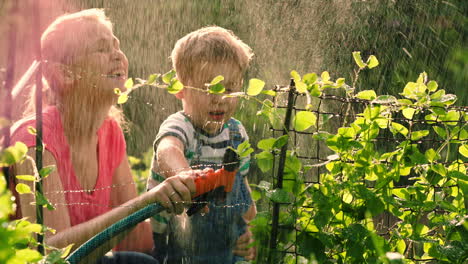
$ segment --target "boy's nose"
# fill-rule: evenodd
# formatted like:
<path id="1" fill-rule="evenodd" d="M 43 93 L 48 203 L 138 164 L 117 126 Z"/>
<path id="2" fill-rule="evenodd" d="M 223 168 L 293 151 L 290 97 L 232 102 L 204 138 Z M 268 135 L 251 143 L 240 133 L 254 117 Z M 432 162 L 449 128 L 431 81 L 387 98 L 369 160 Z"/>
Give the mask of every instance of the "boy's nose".
<path id="1" fill-rule="evenodd" d="M 223 99 L 223 95 L 221 94 L 222 95 L 215 94 L 211 94 L 209 95 L 211 104 L 217 104 L 221 103 Z"/>

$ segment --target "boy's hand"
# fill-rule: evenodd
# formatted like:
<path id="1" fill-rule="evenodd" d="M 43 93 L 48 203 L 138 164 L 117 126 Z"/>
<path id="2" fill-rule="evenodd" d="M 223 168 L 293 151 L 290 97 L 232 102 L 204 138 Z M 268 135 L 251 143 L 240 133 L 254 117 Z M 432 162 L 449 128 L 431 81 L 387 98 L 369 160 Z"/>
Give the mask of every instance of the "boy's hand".
<path id="1" fill-rule="evenodd" d="M 254 247 L 249 247 L 250 244 L 254 242 L 253 238 L 253 234 L 251 232 L 249 227 L 247 227 L 247 229 L 245 233 L 240 236 L 236 242 L 235 249 L 234 247 L 233 254 L 235 255 L 243 257 L 247 260 L 254 260 L 256 255 L 256 248 Z"/>

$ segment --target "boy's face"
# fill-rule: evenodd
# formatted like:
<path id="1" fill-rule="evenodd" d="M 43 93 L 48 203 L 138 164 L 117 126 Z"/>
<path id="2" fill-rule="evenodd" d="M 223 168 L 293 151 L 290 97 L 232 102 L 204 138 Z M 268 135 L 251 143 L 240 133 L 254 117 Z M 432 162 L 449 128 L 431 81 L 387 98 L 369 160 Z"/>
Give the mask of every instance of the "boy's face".
<path id="1" fill-rule="evenodd" d="M 182 99 L 184 111 L 190 118 L 192 122 L 196 127 L 201 129 L 210 134 L 214 134 L 221 130 L 222 126 L 232 117 L 236 109 L 238 100 L 237 97 L 226 97 L 225 95 L 231 93 L 240 92 L 242 87 L 242 74 L 240 70 L 231 63 L 220 63 L 216 64 L 209 64 L 202 70 L 205 76 L 193 76 L 196 81 L 192 81 L 186 86 L 190 86 L 204 89 L 205 91 L 200 91 L 189 88 L 185 88 L 176 96 L 180 99 Z M 209 94 L 205 85 L 218 75 L 222 75 L 225 79 L 222 82 L 226 89 L 224 95 L 219 95 Z"/>

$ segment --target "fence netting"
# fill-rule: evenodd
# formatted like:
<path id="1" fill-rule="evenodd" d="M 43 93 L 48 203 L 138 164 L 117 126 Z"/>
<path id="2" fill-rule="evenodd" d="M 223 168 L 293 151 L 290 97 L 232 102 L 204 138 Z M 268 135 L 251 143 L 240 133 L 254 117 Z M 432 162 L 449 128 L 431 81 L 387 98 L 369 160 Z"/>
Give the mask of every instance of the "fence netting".
<path id="1" fill-rule="evenodd" d="M 336 161 L 347 163 L 351 166 L 359 166 L 360 161 L 336 152 L 340 148 L 339 144 L 346 144 L 350 142 L 340 142 L 330 143 L 331 136 L 346 133 L 346 128 L 353 128 L 355 120 L 373 114 L 371 109 L 379 107 L 381 116 L 386 117 L 379 121 L 377 133 L 371 136 L 374 150 L 380 154 L 387 153 L 390 161 L 391 154 L 403 148 L 416 152 L 408 161 L 401 160 L 402 164 L 413 164 L 413 168 L 406 168 L 402 165 L 401 176 L 388 182 L 397 191 L 388 195 L 398 199 L 407 194 L 404 189 L 411 190 L 421 187 L 421 174 L 423 170 L 433 174 L 432 178 L 425 174 L 425 178 L 431 179 L 436 178 L 440 180 L 440 175 L 433 172 L 438 168 L 447 167 L 454 171 L 464 171 L 467 164 L 467 157 L 461 154 L 468 138 L 467 127 L 467 119 L 468 107 L 437 104 L 411 104 L 403 111 L 395 96 L 386 96 L 371 100 L 365 100 L 347 95 L 345 91 L 334 89 L 327 90 L 315 97 L 297 92 L 292 81 L 290 86 L 276 86 L 276 94 L 273 100 L 276 116 L 281 117 L 282 122 L 271 122 L 270 129 L 274 139 L 288 134 L 287 151 L 274 151 L 274 166 L 269 180 L 271 181 L 268 209 L 271 214 L 269 234 L 269 248 L 266 254 L 269 263 L 309 263 L 311 256 L 320 263 L 334 254 L 327 254 L 335 249 L 325 242 L 326 229 L 333 223 L 333 211 L 312 210 L 318 203 L 312 199 L 328 199 L 321 187 L 325 180 L 347 181 L 346 172 L 331 165 Z M 426 220 L 428 213 L 446 215 L 462 207 L 467 208 L 465 199 L 464 204 L 454 204 L 455 197 L 461 193 L 467 194 L 460 188 L 465 188 L 466 174 L 451 173 L 452 182 L 428 181 L 428 194 L 433 201 L 420 210 L 424 216 L 417 220 L 428 226 L 431 232 L 435 232 L 436 227 L 428 225 Z M 384 239 L 395 239 L 395 229 L 402 220 L 394 213 L 398 210 L 402 212 L 415 210 L 413 206 L 405 200 L 398 208 L 370 209 L 378 213 L 372 214 L 373 224 L 377 234 Z M 435 258 L 421 258 L 425 241 L 411 241 L 402 237 L 406 247 L 405 257 L 414 261 L 431 261 Z M 315 113 L 315 124 L 304 130 L 297 130 L 294 123 L 297 113 L 305 111 Z M 365 189 L 387 188 L 377 182 L 378 175 L 370 176 L 363 173 L 360 180 Z M 341 209 L 345 211 L 344 206 L 352 206 L 358 195 L 352 194 L 347 190 L 340 189 Z M 285 164 L 290 157 L 296 157 L 302 165 L 296 176 Z M 390 170 L 384 158 L 379 160 L 362 161 L 363 170 L 372 163 L 378 163 L 381 168 Z M 272 197 L 271 189 L 284 188 L 289 192 L 287 198 Z M 368 202 L 364 202 L 362 214 L 363 220 L 370 206 L 375 206 Z M 348 232 L 353 223 L 341 228 L 341 232 Z M 319 224 L 322 211 L 324 220 L 328 225 Z M 316 250 L 307 247 L 315 247 L 324 253 L 319 257 Z M 365 135 L 353 134 L 350 140 L 355 139 Z M 329 233 L 330 244 L 337 236 Z M 433 149 L 438 154 L 433 157 L 428 149 Z M 377 199 L 370 191 L 367 199 Z M 308 188 L 317 190 L 317 192 L 304 192 Z M 408 253 L 410 242 L 413 248 L 412 253 Z M 421 195 L 417 192 L 408 191 L 411 195 Z M 356 240 L 356 245 L 366 247 Z M 379 201 L 376 206 L 383 206 Z M 357 219 L 354 215 L 349 219 Z M 327 142 L 333 146 L 327 147 Z"/>

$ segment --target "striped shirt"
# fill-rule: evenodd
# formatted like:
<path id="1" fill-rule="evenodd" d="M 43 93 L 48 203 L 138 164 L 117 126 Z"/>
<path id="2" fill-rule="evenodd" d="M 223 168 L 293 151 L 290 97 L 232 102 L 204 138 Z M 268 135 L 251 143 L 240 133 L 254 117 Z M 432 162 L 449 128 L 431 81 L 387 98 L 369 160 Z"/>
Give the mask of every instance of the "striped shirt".
<path id="1" fill-rule="evenodd" d="M 190 165 L 194 169 L 202 169 L 206 167 L 211 167 L 216 170 L 221 167 L 222 161 L 227 148 L 231 145 L 231 132 L 227 122 L 219 133 L 211 135 L 198 128 L 194 127 L 189 118 L 182 112 L 178 112 L 168 117 L 162 124 L 156 137 L 154 144 L 154 148 L 155 152 L 152 164 L 151 175 L 148 179 L 148 189 L 151 189 L 165 179 L 163 173 L 158 173 L 156 158 L 156 152 L 158 145 L 162 138 L 169 136 L 173 136 L 177 138 L 183 143 L 184 149 L 184 155 Z M 163 233 L 171 216 L 165 211 L 154 216 L 152 220 L 153 231 L 157 233 Z M 248 156 L 241 159 L 239 173 L 245 177 L 249 171 L 250 157 Z M 231 122 L 236 122 L 240 136 L 240 142 L 248 141 L 248 136 L 242 124 L 237 120 L 232 118 Z M 204 165 L 204 167 L 197 167 L 197 165 Z"/>

